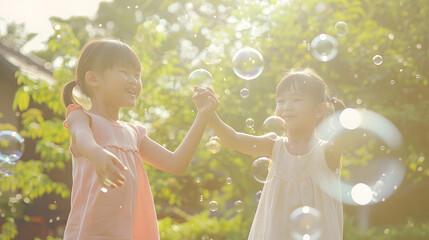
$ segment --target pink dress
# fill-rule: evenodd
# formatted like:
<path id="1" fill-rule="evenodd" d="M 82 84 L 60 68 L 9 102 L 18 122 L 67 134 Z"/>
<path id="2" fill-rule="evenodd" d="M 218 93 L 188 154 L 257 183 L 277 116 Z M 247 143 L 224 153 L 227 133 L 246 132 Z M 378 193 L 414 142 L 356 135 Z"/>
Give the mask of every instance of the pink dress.
<path id="1" fill-rule="evenodd" d="M 106 192 L 101 191 L 102 187 L 97 177 L 95 169 L 91 161 L 80 155 L 74 147 L 75 143 L 73 139 L 70 148 L 72 156 L 73 171 L 72 169 L 73 183 L 71 197 L 71 208 L 64 235 L 64 240 L 150 240 L 159 239 L 158 227 L 154 203 L 149 183 L 139 150 L 139 146 L 146 135 L 146 130 L 143 126 L 119 121 L 117 123 L 113 123 L 98 115 L 87 111 L 79 105 L 68 105 L 64 126 L 67 127 L 67 115 L 75 109 L 82 109 L 89 117 L 91 121 L 91 128 L 96 142 L 102 147 L 117 156 L 129 170 L 121 173 L 127 178 L 124 186 L 114 189 L 110 189 Z"/>

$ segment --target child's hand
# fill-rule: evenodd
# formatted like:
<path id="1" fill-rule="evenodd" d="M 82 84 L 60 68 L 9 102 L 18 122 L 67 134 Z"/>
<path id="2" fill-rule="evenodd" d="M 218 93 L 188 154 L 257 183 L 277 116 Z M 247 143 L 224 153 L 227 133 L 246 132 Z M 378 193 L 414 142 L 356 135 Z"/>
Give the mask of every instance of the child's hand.
<path id="1" fill-rule="evenodd" d="M 114 188 L 118 187 L 123 186 L 126 179 L 119 171 L 124 171 L 129 169 L 124 165 L 122 163 L 115 155 L 108 151 L 102 148 L 101 147 L 99 151 L 95 151 L 90 160 L 92 161 L 95 167 L 97 176 L 99 181 L 102 186 L 109 188 Z"/>
<path id="2" fill-rule="evenodd" d="M 199 113 L 206 114 L 215 112 L 215 111 L 219 105 L 219 102 L 215 95 L 214 91 L 209 87 L 203 88 L 197 86 L 192 90 L 196 93 L 193 95 L 193 99 Z"/>

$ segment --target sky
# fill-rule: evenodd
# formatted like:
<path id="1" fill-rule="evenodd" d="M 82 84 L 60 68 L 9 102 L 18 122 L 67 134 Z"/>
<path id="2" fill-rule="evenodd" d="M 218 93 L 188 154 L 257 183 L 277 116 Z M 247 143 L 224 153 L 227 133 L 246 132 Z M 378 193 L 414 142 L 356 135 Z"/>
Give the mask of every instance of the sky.
<path id="1" fill-rule="evenodd" d="M 53 30 L 49 18 L 53 16 L 64 18 L 68 18 L 71 16 L 88 16 L 91 18 L 95 17 L 96 12 L 98 8 L 99 3 L 103 1 L 112 1 L 110 0 L 0 0 L 0 33 L 3 34 L 6 32 L 6 24 L 12 22 L 21 23 L 25 23 L 25 31 L 29 33 L 38 33 L 38 35 L 29 42 L 22 50 L 22 52 L 26 53 L 32 50 L 37 50 L 45 48 L 45 43 L 51 34 L 52 36 Z"/>

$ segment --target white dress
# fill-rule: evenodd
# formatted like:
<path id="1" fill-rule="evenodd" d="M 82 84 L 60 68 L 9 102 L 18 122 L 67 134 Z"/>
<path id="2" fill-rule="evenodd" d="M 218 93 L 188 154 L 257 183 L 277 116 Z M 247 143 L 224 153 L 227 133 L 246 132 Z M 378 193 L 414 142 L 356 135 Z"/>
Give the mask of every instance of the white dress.
<path id="1" fill-rule="evenodd" d="M 286 147 L 287 137 L 280 137 L 275 142 L 271 158 L 274 163 L 268 173 L 267 180 L 263 188 L 261 198 L 253 221 L 248 240 L 277 240 L 292 239 L 293 224 L 289 218 L 292 211 L 300 207 L 309 206 L 317 209 L 321 214 L 321 237 L 317 239 L 326 240 L 340 240 L 343 236 L 343 209 L 341 201 L 340 186 L 340 170 L 334 172 L 328 166 L 325 160 L 324 149 L 327 142 L 318 139 L 309 152 L 303 155 L 294 155 L 290 154 Z"/>

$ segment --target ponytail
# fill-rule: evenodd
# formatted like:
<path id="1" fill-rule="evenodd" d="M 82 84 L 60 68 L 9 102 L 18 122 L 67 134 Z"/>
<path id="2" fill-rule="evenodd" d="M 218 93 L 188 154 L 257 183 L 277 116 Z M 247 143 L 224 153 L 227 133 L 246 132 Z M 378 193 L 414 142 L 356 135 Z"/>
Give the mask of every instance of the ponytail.
<path id="1" fill-rule="evenodd" d="M 77 103 L 73 96 L 73 90 L 76 85 L 76 83 L 75 81 L 71 81 L 66 84 L 63 89 L 62 96 L 63 102 L 66 108 L 71 104 L 77 104 Z"/>

